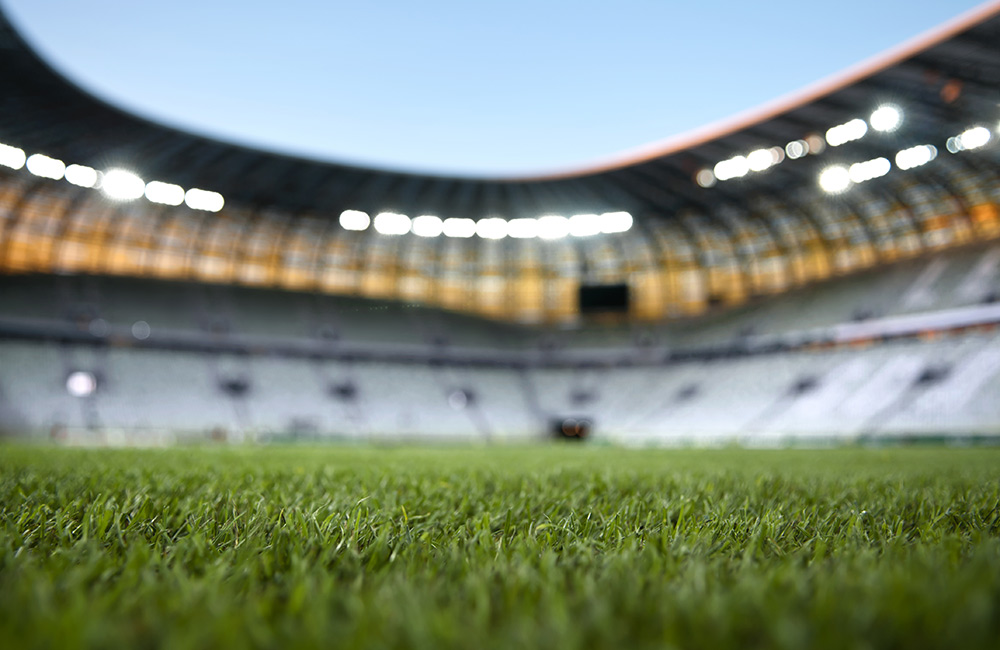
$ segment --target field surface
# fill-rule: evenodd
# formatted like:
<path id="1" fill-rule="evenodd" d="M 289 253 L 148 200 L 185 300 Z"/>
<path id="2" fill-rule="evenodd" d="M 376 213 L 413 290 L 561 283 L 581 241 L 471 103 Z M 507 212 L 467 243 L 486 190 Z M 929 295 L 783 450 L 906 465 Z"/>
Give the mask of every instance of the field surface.
<path id="1" fill-rule="evenodd" d="M 903 449 L 642 451 L 570 446 L 526 448 L 197 448 L 162 450 L 88 450 L 0 445 L 0 648 L 418 647 L 423 648 L 983 648 L 1000 646 L 1000 449 Z"/>

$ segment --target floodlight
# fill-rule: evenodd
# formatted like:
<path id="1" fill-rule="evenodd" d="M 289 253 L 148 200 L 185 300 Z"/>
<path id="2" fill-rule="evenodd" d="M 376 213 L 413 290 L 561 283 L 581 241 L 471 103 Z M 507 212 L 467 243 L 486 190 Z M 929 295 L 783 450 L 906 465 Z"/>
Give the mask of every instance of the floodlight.
<path id="1" fill-rule="evenodd" d="M 848 188 L 852 182 L 850 176 L 848 169 L 842 166 L 831 166 L 822 171 L 819 177 L 820 186 L 826 193 L 838 193 L 842 192 Z"/>
<path id="2" fill-rule="evenodd" d="M 371 220 L 368 214 L 364 212 L 356 210 L 344 210 L 339 217 L 339 222 L 342 228 L 351 231 L 364 231 L 369 227 Z"/>
<path id="3" fill-rule="evenodd" d="M 756 172 L 763 171 L 772 166 L 776 162 L 774 154 L 768 149 L 757 149 L 747 155 L 746 159 L 749 169 Z"/>
<path id="4" fill-rule="evenodd" d="M 374 219 L 374 227 L 377 232 L 384 235 L 401 235 L 410 231 L 411 221 L 408 216 L 401 214 L 389 212 L 384 212 L 377 215 Z"/>
<path id="5" fill-rule="evenodd" d="M 0 165 L 2 165 L 16 170 L 22 168 L 25 164 L 26 159 L 25 152 L 21 149 L 0 143 Z"/>
<path id="6" fill-rule="evenodd" d="M 26 159 L 26 166 L 29 172 L 36 176 L 47 178 L 54 180 L 60 180 L 64 176 L 66 167 L 63 161 L 40 154 L 34 154 Z"/>
<path id="7" fill-rule="evenodd" d="M 890 132 L 896 130 L 902 121 L 902 112 L 897 106 L 885 104 L 879 107 L 871 114 L 869 122 L 874 130 L 882 132 Z"/>
<path id="8" fill-rule="evenodd" d="M 713 172 L 718 180 L 723 181 L 743 176 L 747 174 L 750 169 L 749 164 L 745 156 L 740 155 L 718 163 L 714 167 Z"/>
<path id="9" fill-rule="evenodd" d="M 569 234 L 575 237 L 587 237 L 599 234 L 602 230 L 601 225 L 601 218 L 596 214 L 578 214 L 569 217 Z"/>
<path id="10" fill-rule="evenodd" d="M 826 140 L 829 145 L 835 147 L 861 138 L 867 133 L 868 127 L 866 122 L 858 117 L 843 124 L 830 128 L 826 133 Z"/>
<path id="11" fill-rule="evenodd" d="M 466 218 L 447 218 L 443 223 L 443 235 L 456 238 L 471 238 L 476 232 L 476 221 Z"/>
<path id="12" fill-rule="evenodd" d="M 185 192 L 183 188 L 177 185 L 156 181 L 147 182 L 144 194 L 150 202 L 173 206 L 178 206 L 185 201 Z"/>
<path id="13" fill-rule="evenodd" d="M 97 387 L 97 380 L 93 373 L 85 371 L 73 371 L 68 376 L 66 380 L 66 389 L 69 394 L 75 397 L 86 397 L 94 393 Z"/>
<path id="14" fill-rule="evenodd" d="M 82 187 L 89 188 L 93 188 L 99 184 L 99 173 L 91 167 L 75 164 L 70 164 L 65 171 L 65 179 L 72 184 Z"/>
<path id="15" fill-rule="evenodd" d="M 569 232 L 569 220 L 563 216 L 551 215 L 543 216 L 538 219 L 538 236 L 543 239 L 551 240 L 566 237 Z"/>
<path id="16" fill-rule="evenodd" d="M 507 221 L 501 218 L 492 217 L 490 218 L 484 218 L 479 220 L 476 225 L 476 234 L 480 237 L 486 239 L 501 239 L 506 237 L 508 233 L 508 226 Z"/>
<path id="17" fill-rule="evenodd" d="M 224 200 L 221 194 L 211 191 L 204 190 L 196 188 L 191 188 L 185 194 L 185 202 L 190 208 L 212 212 L 217 212 L 221 210 L 224 205 Z"/>
<path id="18" fill-rule="evenodd" d="M 991 133 L 986 127 L 978 126 L 965 131 L 958 137 L 961 145 L 961 148 L 965 150 L 974 149 L 984 146 L 991 140 Z"/>
<path id="19" fill-rule="evenodd" d="M 855 183 L 859 183 L 883 176 L 889 172 L 891 168 L 891 164 L 888 159 L 882 157 L 862 162 L 856 163 L 850 166 L 849 171 L 850 180 Z"/>
<path id="20" fill-rule="evenodd" d="M 437 237 L 441 235 L 443 231 L 443 222 L 439 217 L 430 215 L 423 215 L 414 218 L 411 224 L 411 231 L 418 236 L 423 237 Z"/>
<path id="21" fill-rule="evenodd" d="M 631 229 L 633 222 L 633 218 L 630 213 L 623 211 L 605 213 L 601 215 L 602 232 L 608 234 L 625 232 Z"/>
<path id="22" fill-rule="evenodd" d="M 133 200 L 143 196 L 145 189 L 145 183 L 141 178 L 130 172 L 120 169 L 112 169 L 104 174 L 101 185 L 101 189 L 105 195 L 114 200 Z"/>
<path id="23" fill-rule="evenodd" d="M 919 145 L 898 152 L 895 157 L 896 166 L 903 171 L 923 165 L 934 159 L 937 155 L 937 149 L 931 145 Z"/>
<path id="24" fill-rule="evenodd" d="M 513 238 L 525 239 L 530 238 L 534 238 L 538 236 L 538 220 L 531 218 L 517 218 L 508 221 L 508 235 Z"/>

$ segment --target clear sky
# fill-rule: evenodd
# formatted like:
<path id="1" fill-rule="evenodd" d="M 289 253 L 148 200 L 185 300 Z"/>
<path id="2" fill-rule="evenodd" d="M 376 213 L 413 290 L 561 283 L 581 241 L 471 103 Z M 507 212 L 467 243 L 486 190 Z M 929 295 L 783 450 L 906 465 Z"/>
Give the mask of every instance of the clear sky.
<path id="1" fill-rule="evenodd" d="M 151 119 L 222 139 L 322 159 L 418 171 L 469 174 L 510 174 L 573 168 L 721 119 L 788 93 L 878 53 L 980 4 L 977 0 L 785 0 L 769 2 L 633 0 L 595 1 L 368 0 L 355 2 L 300 0 L 0 0 L 15 25 L 55 68 L 97 96 Z"/>

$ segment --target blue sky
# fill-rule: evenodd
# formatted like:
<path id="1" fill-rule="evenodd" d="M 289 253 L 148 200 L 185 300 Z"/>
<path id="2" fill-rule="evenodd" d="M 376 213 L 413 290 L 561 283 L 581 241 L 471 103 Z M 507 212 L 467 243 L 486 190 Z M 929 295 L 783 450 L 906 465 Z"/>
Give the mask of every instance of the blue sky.
<path id="1" fill-rule="evenodd" d="M 101 98 L 158 121 L 227 140 L 310 157 L 399 169 L 468 175 L 513 174 L 574 168 L 724 118 L 792 91 L 878 53 L 980 4 L 974 1 L 902 0 L 819 2 L 674 2 L 646 0 L 461 2 L 448 0 L 352 2 L 292 0 L 272 1 L 0 0 L 15 25 L 56 69 Z"/>

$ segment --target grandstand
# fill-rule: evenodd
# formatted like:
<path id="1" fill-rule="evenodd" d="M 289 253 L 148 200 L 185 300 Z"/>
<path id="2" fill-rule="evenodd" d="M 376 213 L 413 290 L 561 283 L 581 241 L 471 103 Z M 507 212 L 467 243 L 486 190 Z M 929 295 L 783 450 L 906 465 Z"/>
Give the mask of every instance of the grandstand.
<path id="1" fill-rule="evenodd" d="M 600 439 L 625 444 L 827 444 L 841 440 L 995 437 L 1000 433 L 1000 8 L 996 1 L 846 73 L 729 123 L 680 138 L 665 147 L 597 168 L 546 177 L 486 179 L 430 176 L 299 159 L 211 140 L 145 121 L 90 96 L 50 68 L 0 15 L 0 334 L 0 431 L 92 443 L 162 444 L 187 438 L 397 440 L 519 440 L 555 435 Z"/>

